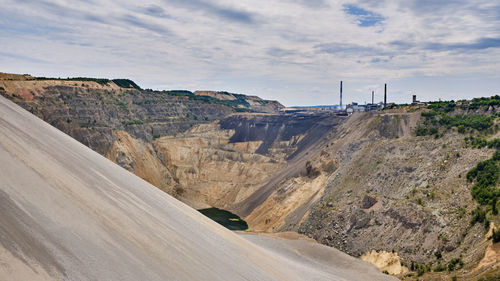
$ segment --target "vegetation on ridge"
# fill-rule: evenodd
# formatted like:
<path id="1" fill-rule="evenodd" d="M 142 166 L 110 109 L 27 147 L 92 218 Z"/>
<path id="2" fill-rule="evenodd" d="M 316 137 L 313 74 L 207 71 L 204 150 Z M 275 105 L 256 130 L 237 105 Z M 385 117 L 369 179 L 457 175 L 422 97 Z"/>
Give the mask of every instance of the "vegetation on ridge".
<path id="1" fill-rule="evenodd" d="M 155 91 L 151 89 L 145 89 L 144 91 L 148 93 L 156 92 L 157 93 L 164 93 L 173 96 L 182 96 L 186 97 L 190 100 L 198 101 L 210 104 L 221 104 L 230 107 L 237 112 L 255 112 L 247 100 L 247 96 L 242 94 L 237 94 L 225 92 L 219 92 L 221 93 L 231 95 L 236 98 L 233 100 L 223 100 L 204 95 L 197 95 L 190 91 L 184 90 L 173 90 Z M 95 82 L 101 85 L 106 85 L 112 82 L 122 88 L 127 88 L 131 89 L 142 90 L 135 82 L 129 79 L 110 79 L 102 78 L 80 77 L 55 78 L 47 77 L 35 77 L 34 80 L 48 80 L 71 81 L 91 82 Z M 264 105 L 267 101 L 259 100 L 257 102 Z M 145 102 L 134 102 L 135 104 L 139 105 Z"/>
<path id="2" fill-rule="evenodd" d="M 221 100 L 210 96 L 202 95 L 197 95 L 190 91 L 184 90 L 171 90 L 167 91 L 161 91 L 169 95 L 176 96 L 183 96 L 187 97 L 191 100 L 199 101 L 211 104 L 219 104 L 228 106 L 232 108 L 237 112 L 253 112 L 253 110 L 246 108 L 251 106 L 246 99 L 246 96 L 241 94 L 231 94 L 237 99 L 233 100 Z M 222 92 L 225 93 L 227 92 Z"/>
<path id="3" fill-rule="evenodd" d="M 491 159 L 479 162 L 476 166 L 467 173 L 467 180 L 474 183 L 471 190 L 472 197 L 481 204 L 486 205 L 492 205 L 492 211 L 496 214 L 496 202 L 498 201 L 498 197 L 500 197 L 500 190 L 496 187 L 498 183 L 500 172 L 499 170 L 500 152 L 498 149 L 494 154 Z"/>
<path id="4" fill-rule="evenodd" d="M 57 78 L 43 77 L 35 77 L 35 80 L 55 80 L 72 81 L 91 82 L 95 82 L 102 85 L 106 85 L 110 82 L 113 82 L 120 87 L 125 88 L 134 88 L 140 90 L 142 89 L 133 81 L 129 79 L 112 79 L 112 80 L 104 78 L 100 78 L 78 77 Z"/>
<path id="5" fill-rule="evenodd" d="M 490 109 L 500 105 L 500 96 L 496 95 L 488 98 L 476 98 L 469 101 L 462 100 L 457 102 L 451 101 L 443 101 L 432 103 L 426 107 L 430 110 L 420 113 L 424 119 L 423 123 L 416 128 L 416 136 L 433 135 L 439 137 L 440 132 L 448 130 L 455 127 L 460 134 L 470 133 L 465 139 L 466 145 L 476 148 L 482 148 L 487 147 L 496 150 L 491 158 L 480 162 L 466 174 L 467 181 L 473 183 L 471 190 L 471 195 L 480 205 L 472 213 L 471 223 L 484 223 L 485 227 L 489 229 L 489 222 L 487 215 L 490 211 L 493 216 L 498 214 L 497 203 L 500 197 L 500 190 L 498 186 L 500 179 L 500 138 L 488 140 L 487 136 L 492 134 L 498 130 L 495 120 L 500 114 L 493 112 L 489 112 Z"/>
<path id="6" fill-rule="evenodd" d="M 438 135 L 440 128 L 450 129 L 456 127 L 459 133 L 466 133 L 476 131 L 481 132 L 492 133 L 492 128 L 494 124 L 494 120 L 497 115 L 493 115 L 473 113 L 468 113 L 468 111 L 477 109 L 481 107 L 500 104 L 500 96 L 495 96 L 488 98 L 474 99 L 469 102 L 467 101 L 461 101 L 456 103 L 453 101 L 443 101 L 429 104 L 427 107 L 430 111 L 422 112 L 421 114 L 425 119 L 423 123 L 417 127 L 416 132 L 417 136 L 430 135 Z M 453 114 L 458 108 L 466 113 Z"/>

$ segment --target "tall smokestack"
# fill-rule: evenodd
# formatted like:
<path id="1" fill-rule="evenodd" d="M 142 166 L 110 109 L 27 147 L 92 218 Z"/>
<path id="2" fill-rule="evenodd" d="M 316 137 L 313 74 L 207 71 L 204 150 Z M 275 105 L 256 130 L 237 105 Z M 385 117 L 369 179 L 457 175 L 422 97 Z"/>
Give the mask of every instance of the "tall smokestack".
<path id="1" fill-rule="evenodd" d="M 385 84 L 384 89 L 384 109 L 387 105 L 387 84 Z"/>
<path id="2" fill-rule="evenodd" d="M 340 108 L 342 111 L 342 81 L 340 81 Z"/>
<path id="3" fill-rule="evenodd" d="M 374 104 L 374 91 L 372 91 L 372 102 L 370 103 Z"/>

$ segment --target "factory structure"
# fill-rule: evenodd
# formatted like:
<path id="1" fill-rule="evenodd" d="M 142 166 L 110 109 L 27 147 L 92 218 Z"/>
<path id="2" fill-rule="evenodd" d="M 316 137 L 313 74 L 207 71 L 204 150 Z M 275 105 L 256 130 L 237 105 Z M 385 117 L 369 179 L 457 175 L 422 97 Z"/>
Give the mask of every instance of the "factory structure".
<path id="1" fill-rule="evenodd" d="M 353 102 L 345 107 L 345 112 L 348 114 L 355 112 L 373 111 L 380 110 L 388 106 L 387 99 L 387 84 L 385 84 L 384 87 L 384 101 L 379 103 L 375 103 L 374 98 L 374 91 L 372 91 L 371 99 L 371 103 L 365 104 L 358 104 L 357 102 Z M 340 97 L 342 100 L 342 83 L 341 81 L 341 86 Z"/>
<path id="2" fill-rule="evenodd" d="M 321 112 L 333 112 L 339 115 L 347 115 L 351 114 L 355 112 L 361 112 L 374 111 L 381 110 L 388 107 L 392 107 L 396 103 L 388 103 L 387 98 L 387 83 L 384 84 L 384 96 L 383 101 L 376 103 L 375 100 L 375 93 L 373 90 L 371 93 L 371 103 L 360 104 L 356 102 L 353 102 L 344 106 L 343 101 L 343 81 L 340 81 L 340 94 L 339 105 L 331 105 L 309 106 L 301 106 L 284 108 L 280 110 L 283 113 L 290 113 L 298 115 L 306 115 Z M 411 105 L 426 105 L 427 103 L 418 101 L 416 95 L 412 95 L 412 101 Z"/>

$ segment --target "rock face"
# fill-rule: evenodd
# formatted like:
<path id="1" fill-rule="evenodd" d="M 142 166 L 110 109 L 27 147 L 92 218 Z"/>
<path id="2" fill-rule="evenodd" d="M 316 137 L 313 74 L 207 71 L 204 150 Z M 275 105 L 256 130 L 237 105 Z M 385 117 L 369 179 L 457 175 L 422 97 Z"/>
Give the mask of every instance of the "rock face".
<path id="1" fill-rule="evenodd" d="M 416 113 L 367 113 L 355 114 L 335 129 L 340 132 L 330 139 L 322 152 L 335 162 L 337 169 L 332 173 L 320 170 L 330 176 L 325 183 L 326 187 L 319 200 L 309 209 L 310 213 L 296 229 L 324 244 L 332 246 L 356 256 L 364 255 L 374 249 L 397 253 L 406 264 L 436 262 L 435 253 L 442 253 L 444 262 L 461 255 L 465 263 L 477 261 L 483 248 L 484 227 L 479 225 L 470 226 L 470 213 L 477 205 L 471 197 L 465 174 L 480 161 L 489 158 L 493 152 L 487 149 L 472 149 L 464 146 L 463 135 L 451 131 L 440 138 L 429 137 L 415 137 L 412 133 L 420 114 Z M 309 161 L 319 163 L 323 160 L 319 156 Z"/>
<path id="2" fill-rule="evenodd" d="M 232 101 L 244 101 L 240 106 L 240 108 L 244 108 L 246 106 L 257 112 L 276 113 L 280 109 L 285 107 L 276 101 L 272 101 L 264 100 L 257 96 L 250 96 L 220 91 L 195 91 L 194 94 L 200 96 L 206 96 L 221 100 Z"/>
<path id="3" fill-rule="evenodd" d="M 373 196 L 367 195 L 365 195 L 361 203 L 361 208 L 364 209 L 368 209 L 370 208 L 377 203 L 377 198 Z"/>
<path id="4" fill-rule="evenodd" d="M 34 83 L 36 91 L 31 89 L 25 96 L 18 93 L 28 91 L 31 85 L 25 87 L 22 83 L 19 88 L 3 94 L 11 98 L 26 109 L 75 138 L 99 153 L 105 154 L 116 139 L 112 132 L 119 130 L 125 131 L 137 139 L 149 142 L 155 138 L 164 135 L 174 135 L 202 122 L 208 122 L 225 116 L 235 111 L 228 107 L 218 104 L 201 104 L 184 96 L 178 96 L 157 92 L 140 91 L 133 89 L 115 89 L 111 87 L 101 89 L 101 85 L 92 81 L 88 88 L 76 82 L 65 83 L 45 86 L 51 81 L 25 81 L 24 83 Z M 15 87 L 10 85 L 11 81 L 3 81 L 7 89 Z"/>
<path id="5" fill-rule="evenodd" d="M 330 248 L 310 242 L 244 238 L 220 226 L 193 209 L 178 201 L 98 154 L 4 98 L 0 97 L 0 238 L 0 280 L 7 280 L 173 280 L 381 280 L 396 280 L 379 272 L 371 265 Z"/>
<path id="6" fill-rule="evenodd" d="M 284 107 L 276 101 L 259 100 L 258 107 L 251 104 L 255 97 L 233 94 L 238 98 L 230 103 L 208 96 L 200 96 L 187 91 L 162 91 L 140 90 L 133 88 L 122 88 L 112 81 L 105 83 L 100 83 L 93 81 L 51 80 L 36 80 L 31 76 L 11 75 L 0 75 L 0 94 L 13 100 L 24 108 L 77 139 L 94 150 L 102 154 L 106 154 L 112 144 L 116 139 L 112 132 L 119 130 L 125 131 L 135 138 L 148 142 L 161 136 L 171 136 L 185 131 L 197 124 L 208 123 L 222 118 L 234 112 L 243 111 L 275 112 Z"/>
<path id="7" fill-rule="evenodd" d="M 374 250 L 370 252 L 361 256 L 361 259 L 371 263 L 378 267 L 382 271 L 386 271 L 390 274 L 397 275 L 408 273 L 409 269 L 401 265 L 401 261 L 397 254 L 383 251 L 378 252 Z"/>

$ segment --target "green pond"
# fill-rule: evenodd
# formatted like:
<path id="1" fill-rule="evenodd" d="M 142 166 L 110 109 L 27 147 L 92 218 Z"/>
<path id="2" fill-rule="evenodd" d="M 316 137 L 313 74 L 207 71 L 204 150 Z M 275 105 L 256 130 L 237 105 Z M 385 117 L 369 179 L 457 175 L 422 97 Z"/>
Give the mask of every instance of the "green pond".
<path id="1" fill-rule="evenodd" d="M 223 226 L 231 230 L 248 230 L 248 224 L 238 216 L 228 211 L 216 208 L 208 208 L 206 209 L 202 209 L 198 211 Z"/>

